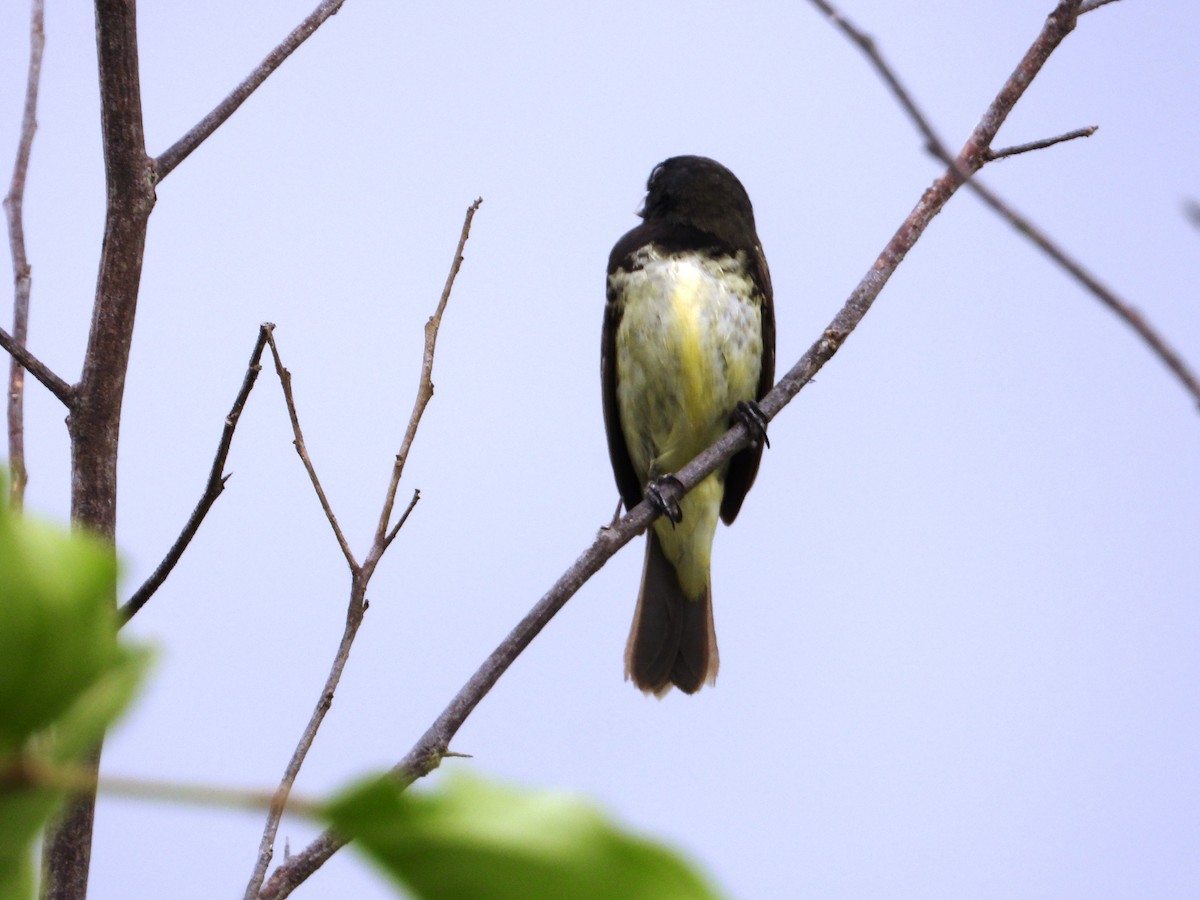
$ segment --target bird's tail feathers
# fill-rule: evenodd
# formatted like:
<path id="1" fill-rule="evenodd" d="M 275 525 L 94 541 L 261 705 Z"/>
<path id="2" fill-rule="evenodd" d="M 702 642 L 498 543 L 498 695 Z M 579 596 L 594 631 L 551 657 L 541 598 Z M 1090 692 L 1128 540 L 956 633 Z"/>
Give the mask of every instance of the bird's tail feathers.
<path id="1" fill-rule="evenodd" d="M 710 587 L 706 584 L 701 597 L 689 599 L 683 591 L 675 567 L 665 555 L 654 528 L 647 531 L 647 550 L 640 593 L 625 654 L 626 678 L 643 691 L 661 697 L 674 685 L 687 694 L 695 693 L 705 684 L 714 685 L 718 670 L 719 658 L 713 619 Z"/>

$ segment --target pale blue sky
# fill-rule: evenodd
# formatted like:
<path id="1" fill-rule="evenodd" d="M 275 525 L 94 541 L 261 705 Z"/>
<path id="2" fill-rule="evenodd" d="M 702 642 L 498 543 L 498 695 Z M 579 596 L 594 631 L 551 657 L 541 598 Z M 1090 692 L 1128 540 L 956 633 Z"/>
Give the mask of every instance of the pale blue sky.
<path id="1" fill-rule="evenodd" d="M 622 655 L 643 556 L 639 541 L 582 589 L 478 709 L 454 744 L 477 770 L 529 785 L 583 790 L 630 825 L 685 849 L 734 898 L 1195 897 L 1200 891 L 1200 418 L 1185 394 L 1128 329 L 965 192 L 936 221 L 840 354 L 772 425 L 772 447 L 735 528 L 718 531 L 712 578 L 723 669 L 716 689 L 654 702 L 622 682 Z M 431 404 L 401 489 L 424 498 L 372 583 L 370 610 L 336 701 L 297 788 L 312 796 L 399 759 L 492 648 L 606 522 L 616 500 L 601 423 L 598 358 L 605 262 L 612 243 L 631 226 L 651 166 L 678 152 L 711 155 L 738 173 L 752 197 L 775 285 L 781 371 L 813 342 L 938 170 L 861 55 L 806 4 L 447 4 L 435 9 L 351 0 L 212 138 L 162 184 L 151 222 L 122 436 L 119 540 L 129 593 L 154 567 L 196 501 L 260 322 L 274 320 L 314 460 L 356 551 L 365 550 L 413 396 L 424 322 L 436 303 L 467 203 L 485 197 L 441 336 Z M 106 748 L 106 773 L 267 788 L 274 785 L 316 698 L 340 633 L 348 584 L 344 565 L 294 452 L 277 381 L 268 367 L 246 409 L 227 468 L 235 474 L 182 565 L 129 630 L 159 648 L 154 681 Z M 988 167 L 984 178 L 1154 322 L 1194 367 L 1200 367 L 1200 232 L 1182 216 L 1183 198 L 1200 196 L 1196 5 L 1124 1 L 1085 16 L 1000 133 L 1005 146 L 1097 124 L 1096 136 Z M 25 221 L 34 275 L 31 348 L 66 378 L 76 379 L 89 321 L 104 206 L 91 11 L 82 4 L 49 3 L 41 112 Z M 898 3 L 846 0 L 845 13 L 873 34 L 952 146 L 958 147 L 1041 26 L 1051 1 Z M 219 3 L 143 3 L 140 24 L 148 149 L 157 154 L 213 106 L 311 7 L 313 0 Z M 102 799 L 98 813 L 91 898 L 239 896 L 254 862 L 262 816 Z M 30 508 L 60 519 L 68 513 L 68 451 L 61 407 L 34 383 L 29 389 Z M 0 5 L 0 172 L 11 165 L 26 61 L 25 3 Z M 382 881 L 344 852 L 296 896 L 388 897 Z M 298 850 L 312 829 L 289 821 L 280 832 Z"/>

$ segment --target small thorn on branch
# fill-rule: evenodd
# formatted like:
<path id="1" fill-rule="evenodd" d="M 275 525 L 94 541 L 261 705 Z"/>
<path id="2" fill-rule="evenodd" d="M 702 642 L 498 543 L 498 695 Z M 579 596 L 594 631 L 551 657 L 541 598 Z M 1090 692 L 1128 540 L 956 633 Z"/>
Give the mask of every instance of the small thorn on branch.
<path id="1" fill-rule="evenodd" d="M 988 162 L 1032 151 L 1043 149 L 1070 140 L 1089 137 L 1098 130 L 1098 125 L 1081 128 L 1053 137 L 1014 146 L 996 151 L 988 150 L 984 157 Z"/>

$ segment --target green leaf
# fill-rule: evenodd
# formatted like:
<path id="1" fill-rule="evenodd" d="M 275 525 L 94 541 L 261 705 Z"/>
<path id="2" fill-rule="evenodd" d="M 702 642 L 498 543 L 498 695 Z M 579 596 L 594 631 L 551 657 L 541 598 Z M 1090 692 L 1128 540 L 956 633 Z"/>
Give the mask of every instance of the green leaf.
<path id="1" fill-rule="evenodd" d="M 0 898 L 32 898 L 35 880 L 34 849 L 39 833 L 65 796 L 63 792 L 31 784 L 27 773 L 72 763 L 89 750 L 130 701 L 145 670 L 149 654 L 119 642 L 115 606 L 116 563 L 112 549 L 96 539 L 19 517 L 0 501 Z"/>
<path id="2" fill-rule="evenodd" d="M 121 661 L 113 606 L 116 566 L 111 549 L 91 538 L 18 517 L 0 503 L 0 758 L 19 748 L 29 736 L 58 718 L 100 675 Z"/>
<path id="3" fill-rule="evenodd" d="M 717 896 L 692 866 L 663 846 L 621 830 L 586 801 L 566 793 L 521 791 L 462 775 L 446 779 L 438 789 L 426 792 L 405 791 L 393 776 L 370 780 L 335 799 L 326 809 L 331 824 L 385 869 L 388 874 L 423 900 L 543 900 L 694 900 L 709 900 Z"/>
<path id="4" fill-rule="evenodd" d="M 46 756 L 61 764 L 78 758 L 96 744 L 131 702 L 145 675 L 152 657 L 146 648 L 122 647 L 122 652 L 99 678 L 85 690 L 53 726 L 51 738 L 45 746 Z"/>

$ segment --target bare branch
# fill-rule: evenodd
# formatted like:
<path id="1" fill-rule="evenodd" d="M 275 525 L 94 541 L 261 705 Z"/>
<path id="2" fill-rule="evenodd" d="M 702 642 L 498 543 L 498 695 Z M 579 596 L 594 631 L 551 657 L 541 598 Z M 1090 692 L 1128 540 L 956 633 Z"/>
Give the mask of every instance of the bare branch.
<path id="1" fill-rule="evenodd" d="M 287 765 L 284 774 L 271 802 L 254 869 L 244 894 L 245 900 L 252 900 L 258 895 L 273 855 L 274 844 L 280 822 L 296 779 L 321 725 L 332 704 L 335 692 L 347 662 L 352 645 L 368 606 L 365 600 L 365 593 L 369 576 L 364 576 L 362 568 L 352 565 L 354 571 L 350 599 L 345 626 L 334 660 L 313 712 Z"/>
<path id="2" fill-rule="evenodd" d="M 71 511 L 73 522 L 111 544 L 116 536 L 117 468 L 121 413 L 149 218 L 155 202 L 150 159 L 146 156 L 141 99 L 135 3 L 131 0 L 94 0 L 101 131 L 105 177 L 105 218 L 90 330 L 80 380 L 73 393 L 67 425 L 71 443 Z M 43 846 L 43 900 L 80 900 L 86 896 L 94 815 L 94 797 L 74 797 L 48 831 Z M 99 741 L 91 755 L 92 764 L 99 766 Z"/>
<path id="3" fill-rule="evenodd" d="M 392 514 L 397 487 L 424 411 L 434 394 L 431 376 L 438 332 L 455 281 L 463 261 L 463 252 L 474 216 L 483 200 L 478 197 L 467 210 L 450 271 L 435 311 L 425 326 L 425 348 L 415 403 L 395 464 L 372 545 L 362 566 L 356 565 L 343 546 L 351 562 L 352 582 L 345 628 L 329 674 L 317 704 L 288 764 L 269 811 L 254 868 L 244 895 L 246 900 L 269 894 L 277 882 L 276 877 L 264 888 L 264 880 L 274 852 L 274 845 L 280 821 L 299 771 L 331 704 L 356 635 L 369 604 L 365 596 L 368 584 L 379 562 L 420 499 L 419 491 L 415 491 L 408 505 L 390 531 L 385 531 Z M 303 446 L 286 382 L 285 389 L 296 434 L 298 450 Z M 294 879 L 300 870 L 292 866 L 290 858 L 284 866 Z M 306 460 L 311 475 L 316 485 L 316 477 Z M 331 520 L 332 516 L 322 496 L 322 501 Z M 268 338 L 274 350 L 274 342 Z"/>
<path id="4" fill-rule="evenodd" d="M 387 535 L 384 541 L 384 549 L 390 546 L 420 499 L 420 490 L 414 490 L 413 495 L 409 503 L 393 527 Z"/>
<path id="5" fill-rule="evenodd" d="M 473 218 L 483 201 L 480 196 L 467 209 L 452 264 L 436 309 L 426 324 L 424 351 L 416 399 L 401 445 L 396 457 L 391 478 L 375 534 L 374 544 L 368 558 L 377 561 L 391 540 L 384 538 L 391 515 L 399 482 L 425 409 L 433 396 L 434 388 L 431 378 L 438 331 L 456 278 L 464 259 L 463 252 L 468 239 Z M 368 562 L 373 568 L 374 563 Z"/>
<path id="6" fill-rule="evenodd" d="M 171 172 L 237 110 L 248 97 L 302 44 L 329 18 L 339 11 L 345 0 L 322 0 L 315 10 L 307 17 L 223 100 L 215 108 L 173 145 L 156 158 L 154 165 L 158 181 L 165 179 Z"/>
<path id="7" fill-rule="evenodd" d="M 931 222 L 962 184 L 963 175 L 981 167 L 987 146 L 1009 112 L 1052 53 L 1071 30 L 1079 0 L 1062 3 L 1046 23 L 1030 51 L 989 108 L 953 164 L 927 189 L 822 335 L 759 404 L 764 413 L 772 419 L 835 354 L 868 311 L 885 284 Z M 410 781 L 431 772 L 449 752 L 449 744 L 467 717 L 522 651 L 581 585 L 624 545 L 648 526 L 658 513 L 648 502 L 642 502 L 611 527 L 601 528 L 596 539 L 491 654 L 394 770 Z M 258 896 L 264 900 L 286 897 L 346 842 L 329 830 L 279 867 Z M 739 423 L 675 475 L 686 491 L 692 488 L 752 440 L 744 424 Z"/>
<path id="8" fill-rule="evenodd" d="M 75 388 L 61 378 L 17 341 L 14 337 L 0 327 L 0 347 L 6 351 L 65 405 L 70 409 L 75 401 Z"/>
<path id="9" fill-rule="evenodd" d="M 1050 147 L 1056 144 L 1080 138 L 1091 137 L 1098 129 L 1098 125 L 1081 128 L 1056 136 L 1022 144 L 996 151 L 990 151 L 987 155 L 988 161 L 992 161 Z"/>
<path id="10" fill-rule="evenodd" d="M 359 567 L 331 507 L 308 454 L 298 419 L 291 386 L 291 374 L 282 364 L 273 335 L 273 324 L 267 330 L 267 342 L 270 346 L 277 373 L 279 377 L 294 435 L 294 445 L 306 469 L 322 507 L 352 572 L 356 572 Z"/>
<path id="11" fill-rule="evenodd" d="M 264 323 L 260 329 L 242 385 L 226 418 L 223 431 L 204 492 L 180 534 L 165 557 L 148 578 L 119 610 L 119 620 L 123 626 L 144 606 L 166 579 L 197 532 L 205 516 L 222 492 L 229 477 L 224 471 L 234 432 L 245 404 L 261 370 L 261 358 L 272 323 Z"/>
<path id="12" fill-rule="evenodd" d="M 1179 356 L 1143 318 L 1139 312 L 1121 299 L 1069 256 L 1044 233 L 980 182 L 972 181 L 968 185 L 974 193 L 1034 243 L 1085 287 L 1102 303 L 1134 330 L 1176 377 L 1196 402 L 1200 406 L 1200 381 Z"/>
<path id="13" fill-rule="evenodd" d="M 833 24 L 867 56 L 903 108 L 925 139 L 930 152 L 949 164 L 952 158 L 949 152 L 927 119 L 912 99 L 906 88 L 902 85 L 890 67 L 883 59 L 872 37 L 849 21 L 839 10 L 826 0 L 809 0 L 815 7 L 830 19 Z"/>
<path id="14" fill-rule="evenodd" d="M 311 842 L 301 853 L 289 856 L 286 862 L 276 870 L 257 896 L 261 900 L 281 900 L 286 897 L 316 871 L 330 858 L 348 842 L 333 830 L 327 830 Z"/>
<path id="15" fill-rule="evenodd" d="M 28 370 L 68 407 L 72 401 L 72 387 L 26 350 L 31 274 L 31 268 L 26 255 L 23 221 L 23 198 L 33 139 L 37 128 L 36 111 L 44 43 L 44 0 L 32 0 L 30 32 L 30 55 L 20 138 L 10 187 L 3 203 L 6 212 L 14 277 L 14 311 L 12 336 L 0 328 L 0 345 L 11 354 L 8 401 L 9 450 L 13 474 L 11 489 L 14 505 L 19 506 L 26 478 L 23 448 L 23 416 L 24 372 Z"/>
<path id="16" fill-rule="evenodd" d="M 985 155 L 996 135 L 1017 101 L 1040 70 L 1048 55 L 1047 48 L 1051 51 L 1075 28 L 1081 0 L 1061 0 L 1047 19 L 1047 25 L 1019 63 L 1000 92 L 983 115 L 973 134 L 958 157 L 971 164 L 971 171 L 975 173 L 986 161 Z"/>
<path id="17" fill-rule="evenodd" d="M 44 0 L 33 0 L 31 11 L 30 38 L 30 54 L 20 135 L 10 188 L 3 202 L 7 217 L 14 283 L 13 341 L 23 348 L 27 342 L 29 305 L 31 284 L 31 269 L 26 254 L 23 226 L 23 198 L 33 139 L 37 128 L 36 114 L 44 40 Z M 24 368 L 14 357 L 10 362 L 7 403 L 9 462 L 11 471 L 10 502 L 13 508 L 19 510 L 23 507 L 24 490 L 28 479 L 24 451 Z"/>
<path id="18" fill-rule="evenodd" d="M 1200 404 L 1200 380 L 1162 338 L 1131 306 L 1120 299 L 1079 263 L 1070 257 L 1041 231 L 976 179 L 967 182 L 969 188 L 1019 231 L 1030 239 L 1076 279 L 1099 300 L 1132 327 L 1158 357 L 1175 375 L 1195 400 Z M 819 9 L 853 42 L 860 47 L 923 137 L 930 152 L 946 163 L 950 158 L 944 144 L 891 67 L 882 57 L 872 39 L 851 23 L 826 0 L 809 0 Z M 1049 145 L 1059 141 L 1091 133 L 1094 129 L 1081 129 L 1055 139 L 984 154 L 984 161 Z M 1114 0 L 1081 4 L 1080 12 L 1089 11 Z"/>

